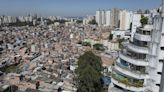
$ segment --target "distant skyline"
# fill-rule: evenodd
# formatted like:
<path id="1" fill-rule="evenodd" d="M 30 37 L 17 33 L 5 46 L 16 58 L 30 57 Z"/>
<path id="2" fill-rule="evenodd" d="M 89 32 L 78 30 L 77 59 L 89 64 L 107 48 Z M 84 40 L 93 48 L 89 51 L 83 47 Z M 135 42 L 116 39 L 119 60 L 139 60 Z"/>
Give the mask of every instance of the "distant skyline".
<path id="1" fill-rule="evenodd" d="M 95 11 L 100 9 L 104 9 L 106 10 L 114 8 L 126 9 L 130 10 L 145 9 L 149 9 L 158 8 L 159 6 L 162 2 L 162 0 L 0 0 L 0 15 L 8 15 L 15 16 L 31 14 L 37 14 L 40 16 L 80 16 L 91 15 L 95 14 Z"/>

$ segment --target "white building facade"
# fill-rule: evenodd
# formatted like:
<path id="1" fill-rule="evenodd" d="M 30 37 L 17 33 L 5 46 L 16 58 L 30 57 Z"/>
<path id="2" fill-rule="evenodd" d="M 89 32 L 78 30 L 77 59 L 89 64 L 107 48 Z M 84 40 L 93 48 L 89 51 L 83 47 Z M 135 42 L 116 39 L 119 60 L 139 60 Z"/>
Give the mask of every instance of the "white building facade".
<path id="1" fill-rule="evenodd" d="M 110 26 L 111 24 L 110 25 L 111 21 L 110 23 L 111 19 L 110 20 L 111 16 L 111 11 L 107 10 L 109 11 L 106 11 L 106 26 Z"/>
<path id="2" fill-rule="evenodd" d="M 131 35 L 131 40 L 133 40 L 134 33 L 136 32 L 137 27 L 140 27 L 141 25 L 140 21 L 141 19 L 141 14 L 133 14 L 132 20 L 132 24 Z"/>
<path id="3" fill-rule="evenodd" d="M 102 24 L 100 25 L 105 25 L 106 23 L 106 12 L 107 11 L 103 10 L 101 12 L 102 19 L 100 20 L 102 20 Z"/>
<path id="4" fill-rule="evenodd" d="M 139 92 L 164 92 L 164 69 L 163 65 L 164 61 L 164 4 L 163 6 L 163 10 L 161 14 L 162 15 L 156 15 L 153 19 L 153 25 L 147 25 L 144 27 L 138 27 L 135 34 L 134 33 L 133 41 L 130 41 L 130 42 L 127 47 L 120 52 L 119 57 L 116 62 L 113 68 L 111 81 L 112 79 L 113 86 L 124 91 Z"/>
<path id="5" fill-rule="evenodd" d="M 106 11 L 104 10 L 98 10 L 100 11 L 96 11 L 96 22 L 97 22 L 99 26 L 106 25 Z"/>
<path id="6" fill-rule="evenodd" d="M 121 12 L 120 10 L 120 30 L 129 30 L 130 29 L 130 25 L 132 21 L 132 12 L 130 12 L 126 10 L 122 10 Z"/>
<path id="7" fill-rule="evenodd" d="M 100 10 L 98 11 L 96 11 L 96 21 L 98 24 L 99 25 L 103 24 L 102 23 L 102 19 L 101 12 Z"/>

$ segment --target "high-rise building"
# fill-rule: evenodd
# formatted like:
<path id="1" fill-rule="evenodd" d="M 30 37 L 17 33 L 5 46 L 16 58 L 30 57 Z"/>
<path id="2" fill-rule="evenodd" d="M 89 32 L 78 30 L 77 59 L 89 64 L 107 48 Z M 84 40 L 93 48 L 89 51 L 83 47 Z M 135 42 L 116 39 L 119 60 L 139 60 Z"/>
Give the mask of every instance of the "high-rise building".
<path id="1" fill-rule="evenodd" d="M 122 10 L 121 12 L 120 10 L 120 24 L 119 22 L 120 26 L 120 30 L 126 30 L 130 29 L 130 25 L 132 21 L 132 16 L 131 18 L 132 14 L 132 13 L 126 10 Z"/>
<path id="2" fill-rule="evenodd" d="M 101 18 L 102 22 L 102 25 L 105 25 L 106 23 L 106 11 L 102 10 L 101 13 L 102 20 Z"/>
<path id="3" fill-rule="evenodd" d="M 17 21 L 16 17 L 8 16 L 3 16 L 2 18 L 2 22 L 5 23 L 13 23 L 17 22 Z"/>
<path id="4" fill-rule="evenodd" d="M 84 18 L 83 21 L 83 25 L 85 25 L 89 23 L 88 19 L 86 18 Z"/>
<path id="5" fill-rule="evenodd" d="M 27 21 L 32 22 L 33 21 L 33 17 L 30 15 L 28 15 L 29 20 Z"/>
<path id="6" fill-rule="evenodd" d="M 91 20 L 95 20 L 95 16 L 93 15 L 87 15 L 87 19 L 91 21 Z"/>
<path id="7" fill-rule="evenodd" d="M 111 21 L 110 25 L 111 23 L 111 27 L 118 28 L 119 26 L 119 19 L 120 15 L 119 17 L 120 10 L 116 8 L 115 8 L 111 10 L 111 19 L 110 17 Z"/>
<path id="8" fill-rule="evenodd" d="M 19 16 L 17 17 L 20 22 L 25 22 L 25 20 L 23 16 Z"/>
<path id="9" fill-rule="evenodd" d="M 101 15 L 101 11 L 99 10 L 100 11 L 96 11 L 96 21 L 98 25 L 101 25 L 102 24 Z"/>
<path id="10" fill-rule="evenodd" d="M 106 11 L 102 10 L 98 10 L 100 11 L 96 11 L 96 21 L 98 24 L 99 25 L 105 25 L 106 23 Z"/>
<path id="11" fill-rule="evenodd" d="M 106 11 L 106 26 L 110 26 L 111 24 L 110 25 L 111 21 L 110 23 L 111 19 L 110 20 L 111 16 L 111 11 L 107 10 L 109 11 Z"/>
<path id="12" fill-rule="evenodd" d="M 85 25 L 89 23 L 90 21 L 95 20 L 95 16 L 91 15 L 87 15 L 87 17 L 83 19 L 83 24 Z"/>
<path id="13" fill-rule="evenodd" d="M 119 57 L 116 62 L 113 68 L 111 80 L 115 88 L 117 88 L 123 90 L 123 92 L 128 92 L 126 91 L 133 92 L 164 92 L 164 66 L 163 68 L 164 60 L 164 4 L 163 2 L 163 7 L 161 11 L 160 15 L 156 15 L 153 19 L 153 24 L 150 24 L 143 27 L 138 27 L 132 41 L 126 46 L 128 47 L 124 49 L 120 52 Z"/>
<path id="14" fill-rule="evenodd" d="M 141 25 L 140 21 L 141 19 L 141 14 L 133 14 L 132 21 L 132 23 L 131 28 L 132 26 L 131 31 L 131 42 L 133 39 L 134 34 L 136 31 L 137 27 L 140 27 Z"/>

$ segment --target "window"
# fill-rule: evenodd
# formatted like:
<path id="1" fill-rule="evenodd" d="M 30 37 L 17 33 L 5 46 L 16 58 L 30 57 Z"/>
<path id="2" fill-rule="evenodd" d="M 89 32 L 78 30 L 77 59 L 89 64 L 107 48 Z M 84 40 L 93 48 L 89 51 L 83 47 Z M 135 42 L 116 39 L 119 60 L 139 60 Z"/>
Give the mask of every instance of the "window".
<path id="1" fill-rule="evenodd" d="M 160 87 L 160 84 L 157 84 L 155 85 Z"/>
<path id="2" fill-rule="evenodd" d="M 162 73 L 163 72 L 158 72 L 156 73 L 161 75 Z"/>
<path id="3" fill-rule="evenodd" d="M 160 59 L 159 62 L 164 62 L 164 60 Z"/>
<path id="4" fill-rule="evenodd" d="M 161 47 L 161 50 L 164 50 L 164 47 Z"/>
<path id="5" fill-rule="evenodd" d="M 117 35 L 117 38 L 120 38 L 121 36 L 122 35 Z"/>

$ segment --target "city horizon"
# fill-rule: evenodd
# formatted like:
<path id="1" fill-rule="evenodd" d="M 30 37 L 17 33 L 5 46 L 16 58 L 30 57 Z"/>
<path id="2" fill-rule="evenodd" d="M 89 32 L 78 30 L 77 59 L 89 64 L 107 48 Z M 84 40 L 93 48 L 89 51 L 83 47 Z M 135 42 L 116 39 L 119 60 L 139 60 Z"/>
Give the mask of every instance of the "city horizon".
<path id="1" fill-rule="evenodd" d="M 102 9 L 107 10 L 109 10 L 113 8 L 125 9 L 128 10 L 135 11 L 139 9 L 145 10 L 147 9 L 151 9 L 158 8 L 160 4 L 161 0 L 152 1 L 146 0 L 142 1 L 142 0 L 135 1 L 127 0 L 123 1 L 119 0 L 107 0 L 99 1 L 101 0 L 89 1 L 84 0 L 82 1 L 74 1 L 76 0 L 68 1 L 64 0 L 58 1 L 52 1 L 38 0 L 34 1 L 28 0 L 15 0 L 17 1 L 2 0 L 2 2 L 0 5 L 0 15 L 19 16 L 24 16 L 30 14 L 36 14 L 40 16 L 54 16 L 73 17 L 83 17 L 87 15 L 94 15 L 96 10 Z M 8 6 L 12 6 L 13 7 L 8 7 Z M 140 6 L 140 8 L 137 7 Z"/>

